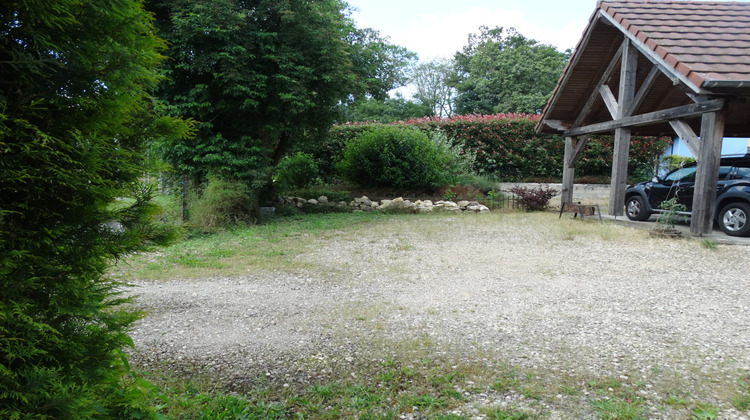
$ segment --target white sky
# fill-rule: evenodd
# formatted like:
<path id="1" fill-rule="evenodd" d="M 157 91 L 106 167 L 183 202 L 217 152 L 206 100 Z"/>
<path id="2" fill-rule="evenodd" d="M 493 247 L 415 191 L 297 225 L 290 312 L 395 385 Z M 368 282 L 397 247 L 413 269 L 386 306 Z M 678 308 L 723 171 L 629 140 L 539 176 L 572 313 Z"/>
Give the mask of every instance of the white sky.
<path id="1" fill-rule="evenodd" d="M 597 0 L 465 0 L 461 1 L 433 0 L 346 0 L 355 10 L 352 15 L 360 28 L 372 28 L 378 30 L 382 36 L 389 36 L 393 44 L 402 46 L 419 54 L 420 60 L 442 57 L 451 57 L 466 44 L 469 33 L 477 33 L 479 26 L 515 28 L 526 37 L 555 46 L 561 51 L 575 47 L 597 5 Z"/>

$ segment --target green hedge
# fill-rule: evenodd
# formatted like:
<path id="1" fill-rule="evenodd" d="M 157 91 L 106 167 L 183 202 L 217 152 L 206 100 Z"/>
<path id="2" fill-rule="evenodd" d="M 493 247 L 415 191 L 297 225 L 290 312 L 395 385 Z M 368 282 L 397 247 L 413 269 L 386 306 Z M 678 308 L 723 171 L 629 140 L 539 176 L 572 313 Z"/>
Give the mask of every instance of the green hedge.
<path id="1" fill-rule="evenodd" d="M 518 114 L 457 116 L 449 118 L 425 118 L 395 123 L 390 125 L 411 127 L 426 132 L 438 129 L 444 130 L 449 137 L 464 142 L 466 148 L 476 153 L 475 171 L 480 174 L 491 175 L 509 181 L 533 178 L 562 178 L 564 151 L 564 139 L 558 135 L 540 135 L 535 133 L 534 128 L 540 117 L 536 115 Z M 340 161 L 345 145 L 364 132 L 382 125 L 375 123 L 350 124 L 334 126 L 323 145 L 312 152 L 318 160 L 322 172 L 328 176 L 335 173 L 335 162 Z M 613 136 L 599 136 L 590 140 L 576 166 L 576 176 L 609 176 L 611 171 Z M 670 138 L 642 137 L 634 136 L 631 140 L 629 167 L 631 175 L 651 166 L 656 156 L 660 155 L 670 142 Z"/>

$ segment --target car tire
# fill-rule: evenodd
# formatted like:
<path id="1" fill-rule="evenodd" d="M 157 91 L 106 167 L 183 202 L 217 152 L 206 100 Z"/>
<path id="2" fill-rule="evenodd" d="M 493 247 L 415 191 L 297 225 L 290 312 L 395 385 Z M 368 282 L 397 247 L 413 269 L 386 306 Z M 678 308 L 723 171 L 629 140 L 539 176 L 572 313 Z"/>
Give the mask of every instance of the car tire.
<path id="1" fill-rule="evenodd" d="M 725 206 L 719 213 L 718 218 L 719 226 L 724 233 L 730 236 L 747 236 L 750 232 L 750 205 L 742 202 L 738 202 Z"/>
<path id="2" fill-rule="evenodd" d="M 639 195 L 634 195 L 626 200 L 625 208 L 625 212 L 627 216 L 630 220 L 639 221 L 643 221 L 648 220 L 651 214 L 647 211 L 645 203 L 643 199 Z"/>

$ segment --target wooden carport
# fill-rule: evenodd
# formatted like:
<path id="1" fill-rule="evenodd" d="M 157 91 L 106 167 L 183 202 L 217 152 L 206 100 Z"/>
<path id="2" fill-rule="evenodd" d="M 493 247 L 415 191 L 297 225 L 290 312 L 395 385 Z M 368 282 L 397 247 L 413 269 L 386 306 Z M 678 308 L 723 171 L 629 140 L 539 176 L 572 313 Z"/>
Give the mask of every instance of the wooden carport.
<path id="1" fill-rule="evenodd" d="M 575 164 L 591 135 L 614 132 L 615 139 L 612 170 L 609 215 L 620 216 L 623 212 L 631 135 L 677 136 L 683 139 L 698 162 L 690 231 L 695 235 L 711 233 L 722 138 L 750 136 L 750 3 L 686 1 L 605 1 L 599 2 L 579 43 L 544 110 L 536 130 L 541 133 L 563 133 L 565 141 L 562 202 L 572 202 Z"/>

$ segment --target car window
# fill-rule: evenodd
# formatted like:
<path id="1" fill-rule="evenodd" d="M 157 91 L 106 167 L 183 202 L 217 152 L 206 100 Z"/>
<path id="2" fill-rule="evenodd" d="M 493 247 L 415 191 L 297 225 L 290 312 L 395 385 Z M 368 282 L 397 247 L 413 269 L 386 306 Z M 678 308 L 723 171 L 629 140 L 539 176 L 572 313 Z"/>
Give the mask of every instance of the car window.
<path id="1" fill-rule="evenodd" d="M 738 167 L 737 170 L 737 178 L 750 179 L 750 168 L 744 167 Z"/>
<path id="2" fill-rule="evenodd" d="M 732 167 L 730 166 L 721 166 L 719 172 L 718 180 L 725 180 L 729 179 L 729 177 Z"/>
<path id="3" fill-rule="evenodd" d="M 682 182 L 694 182 L 695 178 L 696 166 L 688 167 L 681 168 L 672 172 L 666 176 L 665 181 Z"/>

